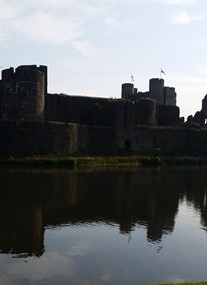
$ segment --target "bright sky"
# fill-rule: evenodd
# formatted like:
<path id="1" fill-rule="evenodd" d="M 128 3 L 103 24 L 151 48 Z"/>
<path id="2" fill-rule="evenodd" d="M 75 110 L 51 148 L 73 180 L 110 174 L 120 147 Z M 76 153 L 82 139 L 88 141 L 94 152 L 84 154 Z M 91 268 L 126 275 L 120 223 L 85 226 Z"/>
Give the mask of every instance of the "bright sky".
<path id="1" fill-rule="evenodd" d="M 159 77 L 161 67 L 166 74 L 165 78 L 165 86 L 171 86 L 176 88 L 181 114 L 186 117 L 201 109 L 201 102 L 207 91 L 207 0 L 20 0 L 0 0 L 0 66 L 4 68 L 26 64 L 40 64 L 47 65 L 49 69 L 49 92 L 66 93 L 76 95 L 83 95 L 103 97 L 120 97 L 121 83 L 130 82 L 132 73 L 134 80 L 134 84 L 141 91 L 147 91 L 149 79 Z"/>

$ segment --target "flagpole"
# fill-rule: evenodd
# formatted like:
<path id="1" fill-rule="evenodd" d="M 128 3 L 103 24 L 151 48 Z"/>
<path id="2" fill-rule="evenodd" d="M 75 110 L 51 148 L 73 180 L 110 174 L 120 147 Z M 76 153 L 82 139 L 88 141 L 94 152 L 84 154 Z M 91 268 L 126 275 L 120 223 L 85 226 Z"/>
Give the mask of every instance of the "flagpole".
<path id="1" fill-rule="evenodd" d="M 134 81 L 134 78 L 132 74 L 131 75 L 131 85 Z"/>
<path id="2" fill-rule="evenodd" d="M 160 70 L 160 79 L 161 81 L 162 72 L 165 76 L 166 74 L 165 73 L 161 68 Z"/>

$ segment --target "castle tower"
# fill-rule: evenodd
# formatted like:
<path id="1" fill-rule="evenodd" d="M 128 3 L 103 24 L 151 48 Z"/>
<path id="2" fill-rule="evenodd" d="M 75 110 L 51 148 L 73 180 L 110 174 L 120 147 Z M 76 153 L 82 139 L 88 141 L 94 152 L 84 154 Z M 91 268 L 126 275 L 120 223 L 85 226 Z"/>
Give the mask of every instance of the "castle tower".
<path id="1" fill-rule="evenodd" d="M 148 98 L 142 98 L 137 102 L 135 104 L 135 125 L 149 125 L 149 126 L 153 125 L 157 125 L 157 119 L 158 105 L 156 101 L 152 99 Z"/>
<path id="2" fill-rule="evenodd" d="M 156 78 L 152 78 L 154 79 L 150 79 L 149 84 L 149 97 L 152 99 L 156 100 L 159 103 L 157 104 L 163 105 L 165 103 L 164 100 L 164 80 L 162 79 Z"/>
<path id="3" fill-rule="evenodd" d="M 175 88 L 173 87 L 164 87 L 164 105 L 169 105 L 176 106 L 176 99 L 177 95 L 175 91 Z"/>
<path id="4" fill-rule="evenodd" d="M 27 121 L 37 121 L 44 122 L 44 115 L 45 97 L 47 90 L 47 67 L 43 66 L 38 67 L 35 65 L 29 65 L 27 66 L 21 66 L 17 67 L 15 71 L 11 68 L 2 71 L 2 79 L 0 83 L 1 87 L 1 119 L 5 120 L 18 121 L 26 120 Z"/>
<path id="5" fill-rule="evenodd" d="M 134 85 L 131 83 L 125 83 L 121 85 L 123 86 L 122 87 L 121 98 L 130 100 L 130 96 L 131 98 L 134 93 Z"/>

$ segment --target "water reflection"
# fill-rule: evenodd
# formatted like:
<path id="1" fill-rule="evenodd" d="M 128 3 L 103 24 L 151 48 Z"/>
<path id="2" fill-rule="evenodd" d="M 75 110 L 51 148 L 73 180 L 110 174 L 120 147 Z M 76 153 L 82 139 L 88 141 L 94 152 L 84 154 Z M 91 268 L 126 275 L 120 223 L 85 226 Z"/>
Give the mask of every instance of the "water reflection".
<path id="1" fill-rule="evenodd" d="M 207 230 L 206 181 L 206 169 L 164 169 L 158 170 L 154 169 L 128 170 L 109 170 L 86 172 L 87 171 L 49 170 L 9 170 L 1 169 L 0 174 L 1 187 L 0 212 L 0 247 L 1 253 L 15 253 L 19 256 L 31 255 L 40 256 L 44 253 L 44 232 L 46 228 L 59 226 L 63 224 L 79 225 L 85 223 L 100 222 L 118 224 L 121 234 L 130 234 L 138 225 L 146 228 L 148 242 L 152 243 L 161 241 L 163 236 L 173 232 L 179 204 L 184 199 L 199 212 L 201 219 L 201 227 Z"/>

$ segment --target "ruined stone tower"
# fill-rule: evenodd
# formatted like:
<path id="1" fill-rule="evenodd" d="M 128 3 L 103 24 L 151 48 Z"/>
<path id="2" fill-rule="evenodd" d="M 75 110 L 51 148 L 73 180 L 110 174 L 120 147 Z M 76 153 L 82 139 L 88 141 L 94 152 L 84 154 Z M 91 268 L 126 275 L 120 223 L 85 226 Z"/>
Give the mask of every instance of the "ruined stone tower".
<path id="1" fill-rule="evenodd" d="M 44 121 L 44 117 L 45 97 L 47 93 L 47 66 L 23 65 L 16 68 L 16 70 L 13 68 L 6 69 L 2 71 L 2 79 L 0 82 L 1 113 L 1 120 L 20 121 L 37 121 L 42 122 Z"/>

